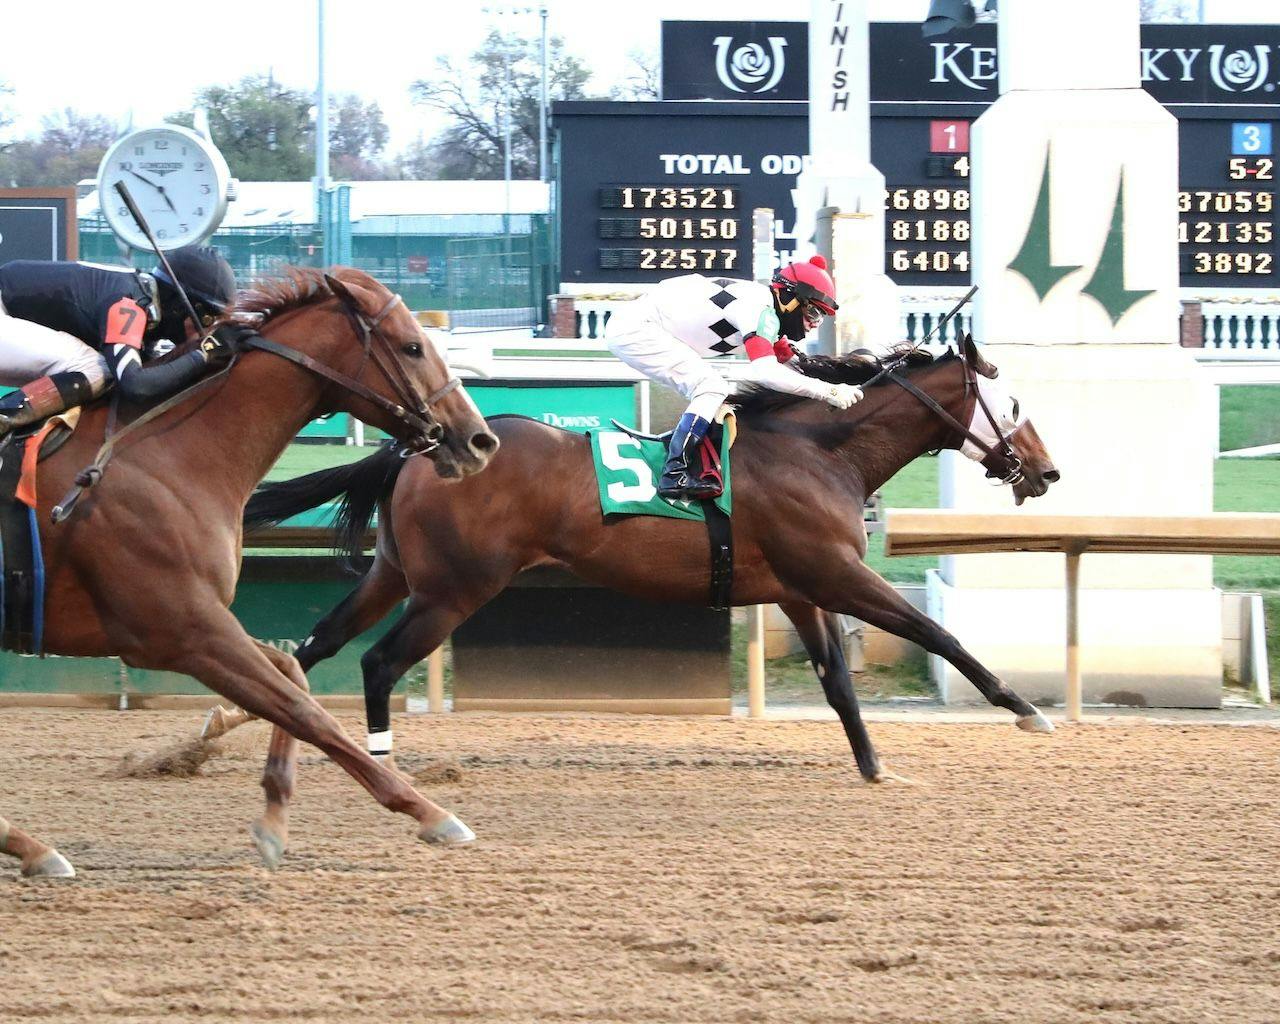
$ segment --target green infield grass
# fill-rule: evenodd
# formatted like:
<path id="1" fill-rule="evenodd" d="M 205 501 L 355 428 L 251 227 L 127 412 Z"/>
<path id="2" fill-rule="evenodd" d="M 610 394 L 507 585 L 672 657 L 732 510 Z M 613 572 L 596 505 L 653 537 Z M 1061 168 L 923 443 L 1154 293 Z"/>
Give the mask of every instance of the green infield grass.
<path id="1" fill-rule="evenodd" d="M 1220 388 L 1220 450 L 1224 451 L 1280 443 L 1280 386 L 1224 386 Z"/>

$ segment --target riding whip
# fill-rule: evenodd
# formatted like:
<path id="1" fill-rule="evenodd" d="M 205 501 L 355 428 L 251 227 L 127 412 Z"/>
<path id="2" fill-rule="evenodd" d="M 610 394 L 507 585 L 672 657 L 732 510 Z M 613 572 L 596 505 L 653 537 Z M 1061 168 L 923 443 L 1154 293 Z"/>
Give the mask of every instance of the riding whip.
<path id="1" fill-rule="evenodd" d="M 908 357 L 922 346 L 960 311 L 972 298 L 980 286 L 974 284 L 949 312 L 938 321 L 923 338 L 906 351 L 899 354 L 884 366 L 866 382 L 860 386 L 864 389 L 878 382 L 902 365 Z"/>
<path id="2" fill-rule="evenodd" d="M 948 322 L 968 303 L 979 289 L 979 285 L 974 284 L 949 312 L 943 317 L 938 322 L 913 349 L 918 348 L 928 342 L 928 340 Z"/>
<path id="3" fill-rule="evenodd" d="M 122 181 L 116 181 L 114 186 L 133 218 L 147 238 L 178 293 L 198 335 L 202 333 L 204 328 L 180 281 L 174 272 L 165 254 L 159 245 L 150 227 L 141 211 L 136 204 L 127 187 Z"/>

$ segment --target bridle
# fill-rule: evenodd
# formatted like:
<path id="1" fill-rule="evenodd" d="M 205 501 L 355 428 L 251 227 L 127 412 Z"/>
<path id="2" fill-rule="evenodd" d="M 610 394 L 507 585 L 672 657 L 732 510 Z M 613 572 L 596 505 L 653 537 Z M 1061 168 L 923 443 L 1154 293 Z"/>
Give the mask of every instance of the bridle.
<path id="1" fill-rule="evenodd" d="M 452 374 L 443 386 L 423 399 L 395 354 L 393 344 L 378 327 L 404 300 L 397 294 L 393 295 L 375 316 L 369 317 L 345 295 L 335 292 L 359 337 L 364 356 L 355 377 L 349 377 L 294 349 L 256 334 L 241 340 L 241 347 L 267 352 L 294 363 L 387 413 L 404 425 L 409 436 L 404 440 L 414 454 L 429 453 L 439 447 L 444 435 L 444 429 L 431 407 L 458 388 L 462 382 Z M 392 401 L 376 393 L 359 380 L 370 360 L 378 369 L 399 401 Z"/>
<path id="2" fill-rule="evenodd" d="M 987 472 L 987 476 L 999 485 L 1015 485 L 1025 479 L 1025 471 L 1021 460 L 1016 454 L 1010 442 L 1026 424 L 1020 425 L 1007 435 L 1004 434 L 983 396 L 977 380 L 977 370 L 961 352 L 960 357 L 964 373 L 966 408 L 973 409 L 969 397 L 971 392 L 989 422 L 998 442 L 994 448 L 953 416 L 939 403 L 909 380 L 896 373 L 906 361 L 905 356 L 884 365 L 868 384 L 886 378 L 902 388 L 922 403 L 954 430 L 955 436 L 947 448 L 960 448 L 966 439 L 984 453 L 981 464 Z"/>
<path id="3" fill-rule="evenodd" d="M 332 383 L 392 416 L 407 428 L 404 455 L 431 453 L 440 446 L 445 430 L 430 408 L 461 385 L 458 378 L 451 375 L 444 385 L 423 400 L 396 357 L 392 343 L 378 327 L 403 300 L 394 294 L 374 317 L 368 318 L 347 295 L 332 289 L 359 334 L 364 356 L 355 378 L 349 377 L 294 349 L 255 334 L 240 339 L 239 348 L 264 351 L 287 360 Z M 238 359 L 238 354 L 220 370 L 202 378 L 153 407 L 118 431 L 114 429 L 118 392 L 113 393 L 106 434 L 92 464 L 77 474 L 70 492 L 52 509 L 52 523 L 62 523 L 72 514 L 83 491 L 96 485 L 102 478 L 119 442 L 229 375 Z M 401 402 L 394 402 L 372 391 L 358 379 L 371 359 Z"/>

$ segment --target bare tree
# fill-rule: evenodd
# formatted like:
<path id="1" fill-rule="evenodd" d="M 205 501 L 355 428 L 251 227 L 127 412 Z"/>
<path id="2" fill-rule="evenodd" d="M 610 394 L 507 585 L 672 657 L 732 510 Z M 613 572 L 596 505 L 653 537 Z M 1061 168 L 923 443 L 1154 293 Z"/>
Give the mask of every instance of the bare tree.
<path id="1" fill-rule="evenodd" d="M 1145 23 L 1176 23 L 1195 22 L 1199 21 L 1198 0 L 1141 0 L 1140 7 L 1141 21 Z"/>
<path id="2" fill-rule="evenodd" d="M 6 97 L 12 95 L 13 91 L 12 86 L 0 81 L 0 132 L 4 132 L 13 122 L 13 117 L 8 107 Z M 6 143 L 0 140 L 0 153 L 6 148 Z"/>
<path id="3" fill-rule="evenodd" d="M 623 100 L 658 100 L 661 96 L 660 59 L 655 51 L 637 49 L 628 52 L 628 75 L 612 93 L 612 98 Z"/>
<path id="4" fill-rule="evenodd" d="M 495 29 L 462 68 L 447 58 L 438 58 L 436 76 L 413 83 L 410 90 L 414 101 L 444 111 L 452 123 L 428 143 L 432 177 L 451 179 L 503 177 L 504 109 L 509 101 L 512 123 L 512 176 L 519 179 L 537 177 L 540 88 L 540 59 L 538 43 L 534 39 L 500 35 Z M 552 100 L 585 98 L 585 87 L 591 73 L 580 59 L 566 52 L 562 39 L 554 36 L 549 45 L 549 95 Z M 419 170 L 426 169 L 421 151 L 414 158 Z"/>
<path id="5" fill-rule="evenodd" d="M 35 137 L 22 139 L 0 148 L 0 184 L 22 187 L 67 186 L 94 175 L 103 156 L 118 134 L 116 127 L 110 120 L 98 115 L 84 115 L 68 108 L 42 119 L 42 133 Z"/>

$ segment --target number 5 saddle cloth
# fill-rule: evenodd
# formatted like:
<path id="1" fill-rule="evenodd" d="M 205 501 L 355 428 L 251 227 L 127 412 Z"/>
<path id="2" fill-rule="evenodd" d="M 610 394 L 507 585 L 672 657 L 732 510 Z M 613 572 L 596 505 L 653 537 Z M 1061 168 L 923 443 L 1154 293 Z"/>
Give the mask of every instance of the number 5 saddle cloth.
<path id="1" fill-rule="evenodd" d="M 636 432 L 614 421 L 617 431 L 589 431 L 592 454 L 603 515 L 646 515 L 700 521 L 705 521 L 704 502 L 675 501 L 658 496 L 656 487 L 667 455 L 670 434 L 655 436 Z M 732 412 L 722 412 L 693 457 L 707 470 L 720 476 L 723 481 L 723 492 L 713 500 L 715 507 L 727 517 L 732 511 L 730 452 L 737 428 Z"/>

